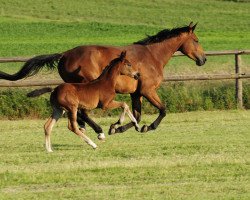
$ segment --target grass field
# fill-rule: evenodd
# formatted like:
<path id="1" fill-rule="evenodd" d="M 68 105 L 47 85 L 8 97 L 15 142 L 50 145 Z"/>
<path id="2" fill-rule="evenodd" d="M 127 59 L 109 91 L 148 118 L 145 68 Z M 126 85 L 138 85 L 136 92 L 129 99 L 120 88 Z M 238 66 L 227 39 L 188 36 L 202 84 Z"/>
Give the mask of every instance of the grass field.
<path id="1" fill-rule="evenodd" d="M 158 0 L 152 1 L 142 0 L 138 1 L 134 0 L 125 1 L 121 0 L 117 1 L 111 0 L 100 1 L 96 0 L 85 2 L 72 0 L 71 2 L 65 0 L 49 1 L 30 1 L 32 0 L 20 1 L 16 0 L 6 1 L 0 0 L 1 7 L 0 10 L 0 47 L 1 45 L 0 57 L 23 56 L 29 56 L 50 53 L 61 52 L 79 45 L 88 44 L 98 44 L 121 45 L 130 44 L 145 37 L 145 34 L 155 34 L 159 31 L 165 28 L 171 28 L 186 25 L 192 21 L 199 22 L 196 31 L 201 43 L 205 50 L 222 50 L 249 49 L 250 45 L 250 5 L 249 1 L 240 1 L 210 0 L 212 1 L 195 0 L 188 2 L 184 0 Z M 233 72 L 234 60 L 233 56 L 209 58 L 207 64 L 202 68 L 197 68 L 193 62 L 187 58 L 179 59 L 172 59 L 166 69 L 166 73 L 170 74 L 175 73 L 193 73 L 194 71 L 198 73 L 217 72 Z M 14 72 L 20 67 L 20 63 L 16 65 L 12 64 L 1 64 L 1 70 L 9 72 Z M 244 71 L 249 70 L 250 62 L 250 56 L 244 56 L 243 63 Z"/>
<path id="2" fill-rule="evenodd" d="M 145 134 L 139 134 L 132 130 L 120 135 L 108 136 L 106 142 L 102 143 L 98 141 L 94 132 L 90 128 L 88 134 L 99 146 L 99 150 L 93 150 L 66 129 L 67 121 L 62 119 L 55 128 L 52 137 L 52 144 L 54 148 L 54 152 L 50 154 L 46 153 L 43 145 L 44 141 L 43 126 L 45 120 L 24 120 L 16 121 L 0 120 L 0 199 L 115 199 L 250 199 L 249 169 L 250 111 L 217 111 L 215 112 L 194 112 L 178 114 L 169 114 L 156 131 Z M 97 118 L 96 121 L 101 124 L 106 132 L 110 123 L 117 119 L 111 118 Z M 143 123 L 148 123 L 157 116 L 143 116 Z"/>

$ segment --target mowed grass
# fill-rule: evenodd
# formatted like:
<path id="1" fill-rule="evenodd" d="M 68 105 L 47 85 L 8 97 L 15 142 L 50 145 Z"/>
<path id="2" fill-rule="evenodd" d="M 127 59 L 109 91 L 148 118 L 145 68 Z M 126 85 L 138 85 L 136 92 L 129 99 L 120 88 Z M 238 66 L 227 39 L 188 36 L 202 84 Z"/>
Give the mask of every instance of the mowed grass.
<path id="1" fill-rule="evenodd" d="M 65 119 L 59 121 L 52 133 L 52 143 L 54 152 L 49 154 L 45 152 L 44 143 L 43 125 L 46 120 L 24 120 L 12 121 L 4 120 L 0 121 L 0 199 L 140 199 L 250 199 L 249 171 L 250 117 L 250 111 L 239 111 L 194 112 L 178 114 L 169 114 L 162 122 L 157 130 L 146 134 L 140 134 L 131 129 L 125 133 L 107 137 L 106 142 L 99 142 L 94 132 L 88 128 L 88 134 L 99 146 L 98 150 L 93 150 L 73 134 L 66 129 L 67 123 Z M 114 118 L 95 118 L 107 133 L 110 123 L 118 120 Z M 142 124 L 151 122 L 157 115 L 144 115 Z"/>

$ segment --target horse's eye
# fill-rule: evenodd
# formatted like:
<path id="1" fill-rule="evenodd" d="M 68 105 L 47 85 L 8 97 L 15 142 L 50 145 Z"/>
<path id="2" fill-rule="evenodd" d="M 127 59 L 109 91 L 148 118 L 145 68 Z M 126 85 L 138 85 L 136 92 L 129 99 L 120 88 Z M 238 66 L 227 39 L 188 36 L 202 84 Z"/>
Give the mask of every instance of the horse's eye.
<path id="1" fill-rule="evenodd" d="M 131 67 L 131 64 L 129 63 L 126 65 L 129 67 Z"/>

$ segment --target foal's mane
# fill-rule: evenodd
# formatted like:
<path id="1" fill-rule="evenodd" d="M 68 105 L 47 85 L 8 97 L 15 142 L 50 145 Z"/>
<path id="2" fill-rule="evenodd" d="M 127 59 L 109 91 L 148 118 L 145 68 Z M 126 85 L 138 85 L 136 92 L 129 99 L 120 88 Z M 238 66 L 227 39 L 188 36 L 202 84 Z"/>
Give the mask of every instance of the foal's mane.
<path id="1" fill-rule="evenodd" d="M 156 34 L 157 35 L 151 35 L 153 36 L 147 35 L 147 37 L 143 39 L 133 43 L 133 44 L 148 45 L 150 44 L 162 42 L 164 40 L 169 39 L 173 37 L 175 37 L 179 35 L 184 32 L 189 32 L 190 28 L 189 26 L 183 26 L 185 27 L 181 27 L 172 29 L 164 29 Z"/>
<path id="2" fill-rule="evenodd" d="M 120 56 L 112 60 L 104 69 L 99 77 L 89 82 L 94 82 L 99 80 L 114 67 L 120 62 L 122 62 L 124 58 L 124 56 L 122 53 Z"/>

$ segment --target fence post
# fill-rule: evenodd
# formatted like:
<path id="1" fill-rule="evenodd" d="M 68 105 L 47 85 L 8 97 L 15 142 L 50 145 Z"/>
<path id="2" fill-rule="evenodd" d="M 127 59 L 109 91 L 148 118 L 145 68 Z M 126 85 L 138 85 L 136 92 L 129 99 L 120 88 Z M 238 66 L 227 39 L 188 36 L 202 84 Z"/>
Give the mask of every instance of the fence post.
<path id="1" fill-rule="evenodd" d="M 236 92 L 235 90 L 236 96 L 237 108 L 239 109 L 243 109 L 243 92 L 242 79 L 240 78 L 236 78 L 235 86 Z M 240 66 L 241 62 L 241 58 L 240 54 L 235 54 L 235 73 L 239 75 L 241 74 L 241 70 Z"/>

